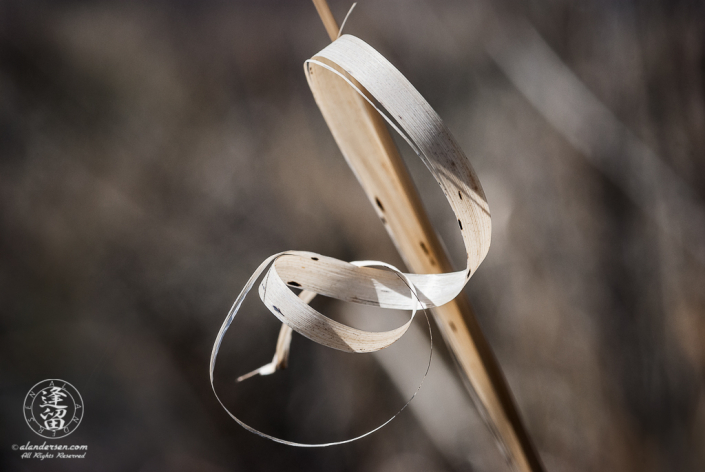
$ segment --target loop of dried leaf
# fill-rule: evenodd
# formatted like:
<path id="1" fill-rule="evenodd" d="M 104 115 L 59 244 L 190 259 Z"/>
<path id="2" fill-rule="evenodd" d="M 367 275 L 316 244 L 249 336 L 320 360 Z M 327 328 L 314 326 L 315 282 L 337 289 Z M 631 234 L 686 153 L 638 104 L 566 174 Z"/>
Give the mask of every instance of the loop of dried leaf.
<path id="1" fill-rule="evenodd" d="M 368 145 L 356 130 L 360 125 L 346 111 L 352 100 L 365 100 L 401 135 L 424 162 L 444 192 L 457 219 L 467 253 L 466 270 L 442 274 L 406 274 L 382 262 L 371 261 L 348 263 L 314 253 L 293 251 L 271 256 L 260 265 L 239 295 L 224 322 L 214 344 L 210 365 L 211 387 L 216 359 L 224 335 L 246 296 L 260 276 L 265 274 L 258 290 L 260 297 L 269 310 L 289 328 L 322 345 L 347 352 L 373 352 L 388 347 L 406 333 L 417 309 L 443 305 L 456 297 L 489 250 L 491 226 L 489 208 L 475 172 L 443 121 L 403 75 L 374 49 L 356 37 L 343 35 L 304 64 L 306 76 L 315 98 L 337 142 L 344 142 L 343 153 L 356 146 L 363 148 Z M 330 319 L 307 305 L 316 293 L 345 301 L 389 308 L 413 310 L 410 320 L 401 327 L 385 332 L 373 332 L 356 329 Z M 240 378 L 273 373 L 285 363 L 291 332 L 283 329 L 273 362 Z M 372 433 L 389 422 L 393 417 L 378 428 L 354 439 L 326 444 L 300 444 L 269 436 L 245 424 L 228 411 L 229 415 L 249 431 L 281 443 L 306 447 L 324 446 L 349 442 Z M 304 289 L 298 297 L 288 286 Z M 377 206 L 383 211 L 383 203 L 377 198 Z M 358 93 L 350 95 L 349 86 Z"/>

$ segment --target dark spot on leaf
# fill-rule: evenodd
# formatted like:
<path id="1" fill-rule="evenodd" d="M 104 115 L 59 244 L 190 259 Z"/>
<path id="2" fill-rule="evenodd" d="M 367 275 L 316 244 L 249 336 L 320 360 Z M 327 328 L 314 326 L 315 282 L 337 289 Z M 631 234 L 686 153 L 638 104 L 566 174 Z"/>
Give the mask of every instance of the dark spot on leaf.
<path id="1" fill-rule="evenodd" d="M 463 226 L 461 221 L 459 218 L 458 223 L 461 231 L 463 228 Z"/>
<path id="2" fill-rule="evenodd" d="M 272 305 L 274 306 L 272 306 L 274 310 L 280 314 L 282 314 L 283 316 L 283 314 L 280 309 L 276 306 Z"/>
<path id="3" fill-rule="evenodd" d="M 460 190 L 459 189 L 458 194 L 460 199 L 462 200 L 462 194 Z"/>
<path id="4" fill-rule="evenodd" d="M 420 245 L 424 253 L 427 255 L 429 254 L 429 252 L 427 248 L 424 243 L 425 242 L 420 242 Z"/>
<path id="5" fill-rule="evenodd" d="M 456 326 L 455 325 L 451 320 L 449 323 L 449 325 L 450 329 L 454 332 L 458 331 L 457 330 Z"/>
<path id="6" fill-rule="evenodd" d="M 384 208 L 381 202 L 378 197 L 375 197 L 375 201 L 377 205 L 380 209 L 383 213 L 384 212 Z"/>
<path id="7" fill-rule="evenodd" d="M 298 287 L 302 287 L 300 286 L 302 285 L 297 282 L 293 281 L 289 281 L 288 283 L 287 281 L 287 284 L 293 286 Z"/>
<path id="8" fill-rule="evenodd" d="M 312 260 L 317 261 L 320 259 L 316 257 L 311 257 Z"/>

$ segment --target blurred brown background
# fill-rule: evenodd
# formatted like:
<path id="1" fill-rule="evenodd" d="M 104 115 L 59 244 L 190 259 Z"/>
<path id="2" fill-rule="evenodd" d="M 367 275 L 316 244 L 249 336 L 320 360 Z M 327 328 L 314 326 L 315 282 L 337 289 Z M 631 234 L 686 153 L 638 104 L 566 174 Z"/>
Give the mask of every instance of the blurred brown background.
<path id="1" fill-rule="evenodd" d="M 257 265 L 270 254 L 289 249 L 310 250 L 345 260 L 376 259 L 400 265 L 400 259 L 333 141 L 307 87 L 301 64 L 329 42 L 312 5 L 308 0 L 270 1 L 48 2 L 0 1 L 0 466 L 1 470 L 202 471 L 461 471 L 508 470 L 489 433 L 470 404 L 437 335 L 432 370 L 413 405 L 380 432 L 348 445 L 322 449 L 289 448 L 254 436 L 233 422 L 217 403 L 208 383 L 208 360 L 214 337 L 234 298 Z M 345 29 L 371 44 L 401 70 L 447 122 L 479 173 L 493 214 L 493 247 L 467 289 L 549 471 L 705 471 L 705 225 L 705 8 L 702 2 L 370 0 L 358 4 Z M 388 353 L 358 357 L 329 351 L 295 335 L 289 370 L 235 384 L 234 378 L 270 361 L 279 325 L 253 295 L 227 335 L 216 373 L 216 386 L 233 412 L 263 431 L 298 441 L 335 441 L 363 433 L 391 416 L 409 397 L 423 374 L 428 344 L 423 322 Z M 23 422 L 22 401 L 30 387 L 44 378 L 64 378 L 80 390 L 87 408 L 81 427 L 58 444 L 88 444 L 86 460 L 23 461 L 10 445 L 43 442 Z M 416 158 L 403 150 L 437 228 L 453 255 L 460 251 L 452 217 L 442 195 Z M 405 318 L 318 299 L 317 308 L 362 328 L 382 321 L 394 326 Z M 330 7 L 340 22 L 351 4 L 333 0 Z"/>

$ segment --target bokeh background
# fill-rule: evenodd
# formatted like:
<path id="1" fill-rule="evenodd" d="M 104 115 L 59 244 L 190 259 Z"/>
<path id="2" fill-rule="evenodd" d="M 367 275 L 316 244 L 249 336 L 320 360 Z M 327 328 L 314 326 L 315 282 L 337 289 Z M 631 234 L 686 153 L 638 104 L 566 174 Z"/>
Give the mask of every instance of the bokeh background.
<path id="1" fill-rule="evenodd" d="M 21 0 L 0 3 L 0 470 L 203 471 L 479 471 L 510 470 L 461 385 L 436 332 L 432 370 L 412 406 L 379 432 L 351 444 L 323 449 L 301 449 L 275 444 L 244 431 L 219 407 L 208 382 L 208 359 L 215 335 L 237 293 L 262 259 L 286 249 L 310 250 L 345 260 L 376 259 L 403 266 L 401 260 L 334 143 L 308 89 L 301 65 L 329 42 L 309 0 L 105 2 Z M 344 29 L 370 43 L 402 71 L 446 121 L 480 175 L 493 215 L 493 248 L 466 288 L 548 471 L 705 471 L 705 224 L 705 6 L 699 1 L 369 0 L 357 5 Z M 216 372 L 216 387 L 232 411 L 262 431 L 299 441 L 335 441 L 363 433 L 395 413 L 415 390 L 428 360 L 428 332 L 424 320 L 388 352 L 362 356 L 330 352 L 294 334 L 289 370 L 235 384 L 234 378 L 270 361 L 279 325 L 253 295 L 227 335 Z M 10 445 L 43 442 L 23 422 L 22 401 L 29 388 L 44 378 L 65 378 L 81 392 L 87 409 L 80 428 L 58 444 L 88 444 L 85 460 L 22 460 Z M 434 182 L 408 149 L 402 149 L 427 207 L 451 254 L 461 251 L 452 216 Z M 405 317 L 318 299 L 315 306 L 358 327 L 397 326 Z M 351 4 L 332 0 L 331 8 L 340 23 Z"/>

